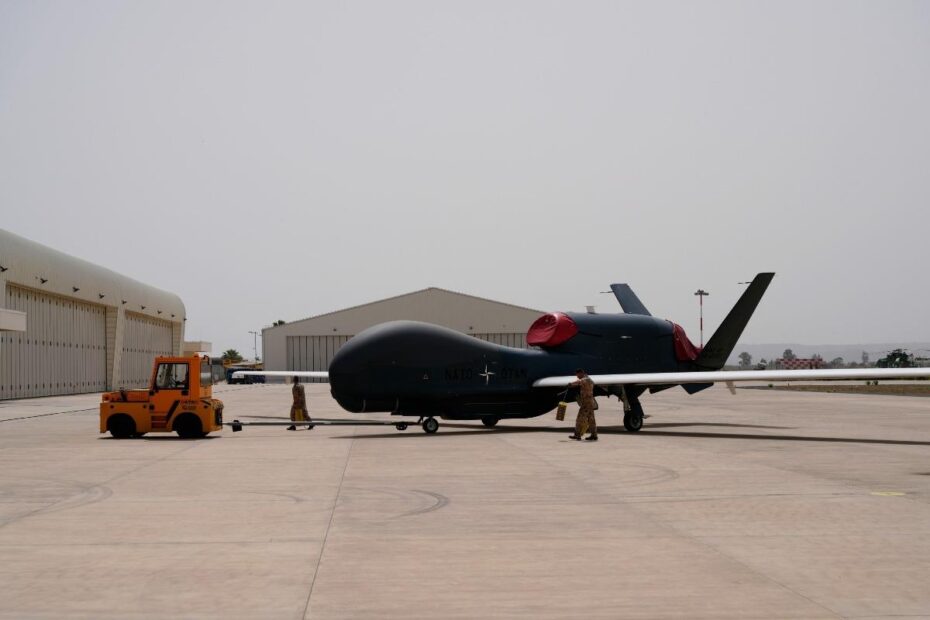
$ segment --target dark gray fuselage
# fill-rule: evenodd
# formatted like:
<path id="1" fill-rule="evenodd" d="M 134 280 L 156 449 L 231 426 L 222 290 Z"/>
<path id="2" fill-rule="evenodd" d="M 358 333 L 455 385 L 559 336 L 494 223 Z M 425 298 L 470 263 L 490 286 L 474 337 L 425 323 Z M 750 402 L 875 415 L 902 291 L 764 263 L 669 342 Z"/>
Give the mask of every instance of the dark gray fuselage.
<path id="1" fill-rule="evenodd" d="M 439 416 L 449 419 L 472 419 L 488 416 L 506 418 L 538 416 L 552 410 L 563 396 L 559 388 L 532 388 L 533 382 L 542 377 L 572 375 L 578 367 L 591 374 L 617 374 L 637 372 L 673 372 L 693 369 L 691 363 L 677 361 L 674 348 L 672 323 L 655 317 L 626 314 L 609 315 L 569 314 L 579 330 L 571 339 L 557 346 L 543 349 L 518 349 L 489 343 L 446 328 L 426 323 L 407 321 L 389 322 L 367 329 L 350 340 L 337 352 L 328 369 L 332 395 L 343 408 L 351 412 L 390 412 L 400 415 Z M 634 396 L 643 391 L 633 388 Z"/>

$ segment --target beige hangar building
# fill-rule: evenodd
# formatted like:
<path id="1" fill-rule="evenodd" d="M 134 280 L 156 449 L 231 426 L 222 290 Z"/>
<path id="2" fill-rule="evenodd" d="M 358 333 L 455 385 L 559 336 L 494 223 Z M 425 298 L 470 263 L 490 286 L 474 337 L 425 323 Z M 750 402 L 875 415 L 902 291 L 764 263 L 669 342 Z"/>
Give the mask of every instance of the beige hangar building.
<path id="1" fill-rule="evenodd" d="M 391 320 L 412 320 L 438 324 L 487 341 L 509 346 L 525 348 L 527 330 L 544 312 L 443 289 L 432 287 L 426 289 L 277 326 L 264 328 L 262 332 L 263 358 L 266 370 L 326 371 L 335 352 L 354 335 L 369 327 Z"/>
<path id="2" fill-rule="evenodd" d="M 136 388 L 148 386 L 154 356 L 180 354 L 183 342 L 185 307 L 178 296 L 0 229 L 0 400 L 15 398 L 94 392 L 123 387 Z"/>

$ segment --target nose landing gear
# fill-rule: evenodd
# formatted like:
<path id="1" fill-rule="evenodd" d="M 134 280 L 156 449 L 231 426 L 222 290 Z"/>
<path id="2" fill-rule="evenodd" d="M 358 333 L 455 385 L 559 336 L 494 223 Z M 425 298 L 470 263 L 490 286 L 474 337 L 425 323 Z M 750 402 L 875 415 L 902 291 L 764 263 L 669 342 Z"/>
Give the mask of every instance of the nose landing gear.
<path id="1" fill-rule="evenodd" d="M 437 432 L 439 427 L 439 422 L 433 417 L 427 417 L 422 423 L 422 427 L 425 433 L 429 434 L 433 434 Z"/>

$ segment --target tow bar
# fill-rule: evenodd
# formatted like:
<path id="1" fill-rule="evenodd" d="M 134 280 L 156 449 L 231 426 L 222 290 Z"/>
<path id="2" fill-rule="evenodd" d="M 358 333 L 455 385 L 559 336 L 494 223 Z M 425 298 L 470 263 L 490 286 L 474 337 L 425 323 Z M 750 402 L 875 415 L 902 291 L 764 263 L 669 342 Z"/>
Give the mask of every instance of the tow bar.
<path id="1" fill-rule="evenodd" d="M 321 419 L 315 418 L 308 421 L 263 421 L 243 422 L 239 420 L 235 420 L 223 424 L 231 427 L 233 432 L 237 432 L 242 431 L 244 426 L 307 426 L 309 431 L 315 426 L 394 426 L 398 431 L 403 431 L 408 428 L 409 422 L 376 421 L 374 420 L 355 420 Z"/>

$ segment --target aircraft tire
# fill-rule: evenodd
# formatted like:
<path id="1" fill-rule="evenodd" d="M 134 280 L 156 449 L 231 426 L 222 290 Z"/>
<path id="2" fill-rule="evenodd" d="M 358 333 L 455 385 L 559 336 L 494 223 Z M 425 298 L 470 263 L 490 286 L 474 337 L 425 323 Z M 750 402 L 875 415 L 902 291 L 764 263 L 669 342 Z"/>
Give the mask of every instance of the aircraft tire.
<path id="1" fill-rule="evenodd" d="M 641 430 L 643 423 L 643 414 L 636 412 L 628 412 L 624 414 L 624 426 L 628 432 L 637 432 Z"/>
<path id="2" fill-rule="evenodd" d="M 397 424 L 396 425 L 396 429 L 399 431 L 404 431 L 408 428 L 406 423 L 399 423 Z"/>
<path id="3" fill-rule="evenodd" d="M 433 434 L 437 432 L 439 427 L 439 423 L 433 417 L 429 417 L 423 422 L 422 426 L 424 431 L 428 434 Z"/>
<path id="4" fill-rule="evenodd" d="M 481 421 L 484 426 L 488 428 L 492 428 L 496 426 L 500 419 L 495 416 L 482 416 Z"/>

